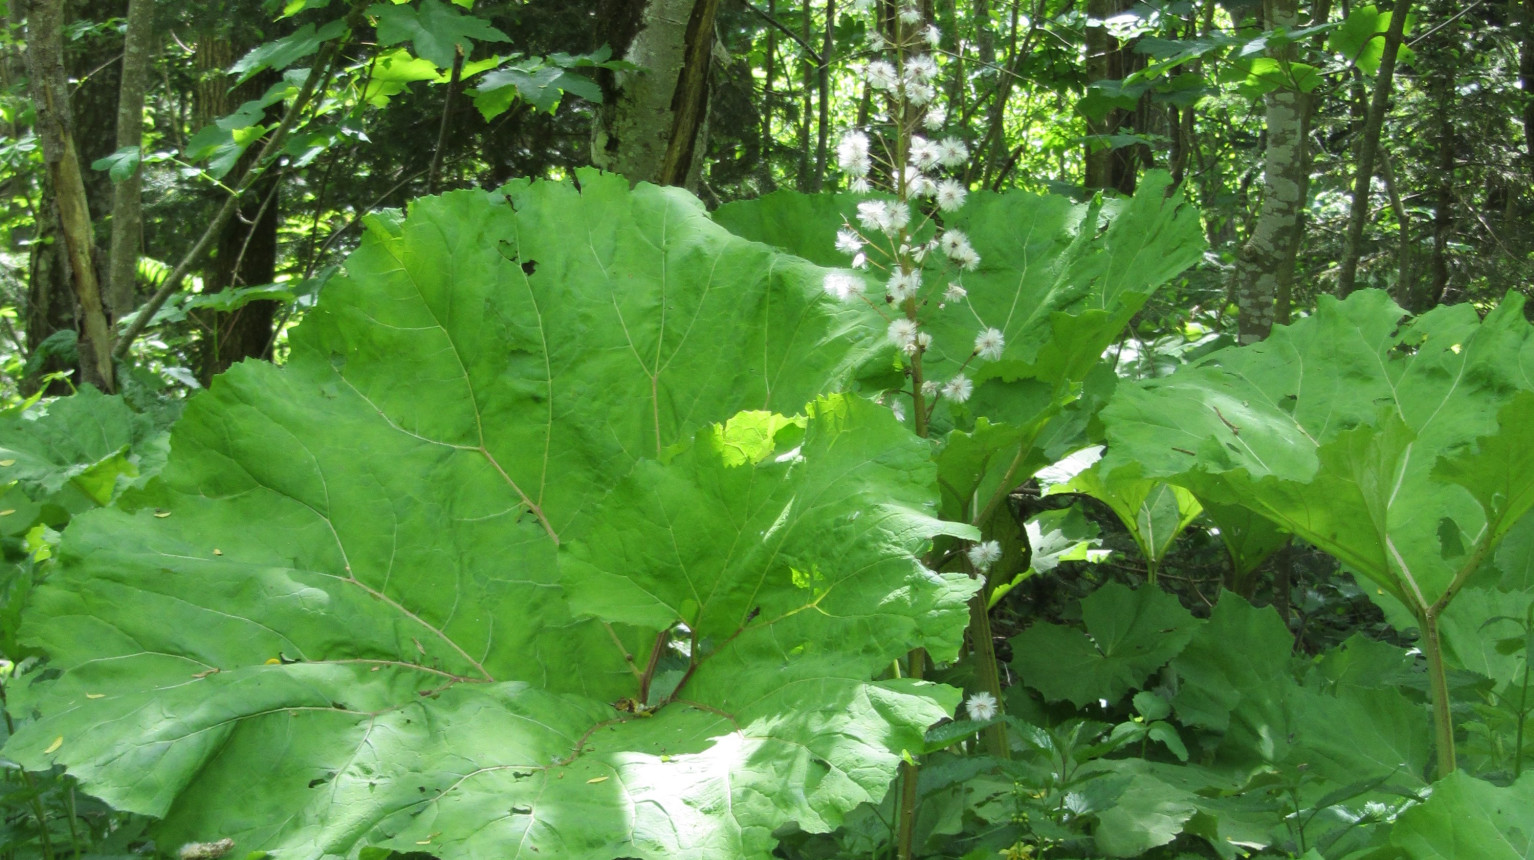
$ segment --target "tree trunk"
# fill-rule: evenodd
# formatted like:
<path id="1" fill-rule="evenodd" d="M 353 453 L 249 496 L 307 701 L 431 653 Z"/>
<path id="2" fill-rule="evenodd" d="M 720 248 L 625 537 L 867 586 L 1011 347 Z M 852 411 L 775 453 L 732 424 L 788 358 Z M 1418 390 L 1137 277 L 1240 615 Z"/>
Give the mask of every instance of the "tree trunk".
<path id="1" fill-rule="evenodd" d="M 1359 148 L 1352 203 L 1341 264 L 1337 292 L 1344 297 L 1354 291 L 1364 229 L 1370 202 L 1370 190 L 1375 172 L 1375 160 L 1384 119 L 1391 98 L 1394 69 L 1403 36 L 1404 26 L 1412 0 L 1396 0 L 1385 38 L 1382 55 Z"/>
<path id="2" fill-rule="evenodd" d="M 707 138 L 706 127 L 710 72 L 715 35 L 714 21 L 719 0 L 648 0 L 643 7 L 638 30 L 623 57 L 641 67 L 640 71 L 619 73 L 615 79 L 616 99 L 601 113 L 593 144 L 593 162 L 600 167 L 625 175 L 630 181 L 648 181 L 669 185 L 685 185 L 695 190 L 700 179 Z"/>
<path id="3" fill-rule="evenodd" d="M 825 9 L 826 21 L 817 77 L 818 99 L 817 133 L 815 167 L 811 190 L 817 192 L 822 189 L 828 162 L 828 139 L 830 131 L 830 65 L 834 44 L 834 34 L 836 14 L 836 0 L 826 0 Z"/>
<path id="4" fill-rule="evenodd" d="M 1293 249 L 1299 240 L 1306 188 L 1305 115 L 1308 98 L 1297 90 L 1276 89 L 1266 95 L 1266 139 L 1262 206 L 1253 229 L 1238 255 L 1232 288 L 1238 308 L 1238 330 L 1240 343 L 1254 343 L 1267 337 L 1274 323 L 1280 281 L 1293 270 Z M 1298 21 L 1298 0 L 1268 0 L 1267 28 L 1295 29 Z M 1296 52 L 1293 42 L 1269 50 L 1269 56 L 1282 63 L 1293 62 Z"/>
<path id="5" fill-rule="evenodd" d="M 89 203 L 80 158 L 73 136 L 73 122 L 63 50 L 63 0 L 38 0 L 23 6 L 27 19 L 27 49 L 33 101 L 63 254 L 62 260 L 78 309 L 78 346 L 82 380 L 110 393 L 115 387 L 111 350 L 113 346 L 111 325 L 102 295 Z"/>
<path id="6" fill-rule="evenodd" d="M 273 283 L 278 249 L 277 229 L 280 218 L 279 172 L 274 168 L 259 178 L 240 199 L 235 217 L 229 220 L 217 237 L 213 255 L 203 272 L 203 294 Z M 267 357 L 279 302 L 264 300 L 249 303 L 232 311 L 200 311 L 196 317 L 201 326 L 201 339 L 197 361 L 197 376 L 204 385 L 242 359 Z M 275 82 L 275 75 L 262 74 L 231 90 L 225 70 L 253 44 L 254 34 L 205 31 L 200 35 L 194 60 L 199 72 L 195 98 L 195 126 L 202 127 L 234 111 L 244 101 L 255 97 Z M 252 147 L 237 165 L 232 175 L 242 175 L 254 165 L 257 147 Z M 265 121 L 275 123 L 281 104 L 270 109 Z"/>
<path id="7" fill-rule="evenodd" d="M 1434 206 L 1431 280 L 1424 295 L 1417 296 L 1414 303 L 1404 307 L 1420 314 L 1445 300 L 1449 284 L 1449 244 L 1452 238 L 1454 219 L 1454 182 L 1458 141 L 1453 122 L 1453 113 L 1456 91 L 1457 62 L 1459 47 L 1451 43 L 1447 35 L 1438 40 L 1432 57 L 1433 71 L 1429 87 L 1434 99 L 1434 113 L 1436 165 L 1434 172 Z M 1525 90 L 1527 105 L 1534 106 L 1534 98 Z M 1532 119 L 1526 106 L 1525 121 Z"/>
<path id="8" fill-rule="evenodd" d="M 116 143 L 118 148 L 142 148 L 144 102 L 154 50 L 154 0 L 129 0 L 117 117 Z M 143 231 L 141 198 L 142 170 L 141 165 L 132 175 L 114 186 L 112 215 L 108 299 L 115 317 L 122 317 L 136 305 L 135 278 Z"/>
<path id="9" fill-rule="evenodd" d="M 1530 177 L 1534 180 L 1534 0 L 1523 0 L 1521 12 L 1520 71 L 1521 92 L 1525 95 L 1522 117 L 1525 146 L 1525 156 L 1528 162 Z"/>
<path id="10" fill-rule="evenodd" d="M 777 40 L 778 33 L 775 27 L 768 26 L 766 38 L 764 79 L 762 97 L 760 159 L 758 167 L 764 192 L 775 189 L 772 166 L 775 143 L 773 132 L 774 111 L 776 106 Z M 776 19 L 776 0 L 767 0 L 767 17 Z"/>
<path id="11" fill-rule="evenodd" d="M 800 39 L 804 55 L 800 61 L 802 75 L 799 114 L 799 123 L 797 129 L 798 149 L 798 159 L 796 171 L 796 189 L 806 192 L 811 191 L 811 172 L 813 165 L 811 150 L 811 98 L 814 92 L 815 80 L 815 67 L 808 56 L 811 37 L 811 17 L 810 0 L 802 0 L 803 7 L 800 22 Z"/>
<path id="12" fill-rule="evenodd" d="M 1102 119 L 1087 118 L 1088 133 L 1096 139 L 1089 142 L 1086 149 L 1084 187 L 1088 189 L 1114 189 L 1125 194 L 1133 194 L 1140 164 L 1148 155 L 1148 148 L 1142 145 L 1112 146 L 1101 137 L 1145 128 L 1148 110 L 1148 95 L 1133 109 L 1112 108 Z M 1086 31 L 1087 81 L 1122 80 L 1144 65 L 1144 57 L 1133 52 L 1132 45 L 1120 43 L 1104 26 L 1089 26 Z M 1088 0 L 1089 18 L 1101 21 L 1128 10 L 1133 6 L 1132 0 Z"/>

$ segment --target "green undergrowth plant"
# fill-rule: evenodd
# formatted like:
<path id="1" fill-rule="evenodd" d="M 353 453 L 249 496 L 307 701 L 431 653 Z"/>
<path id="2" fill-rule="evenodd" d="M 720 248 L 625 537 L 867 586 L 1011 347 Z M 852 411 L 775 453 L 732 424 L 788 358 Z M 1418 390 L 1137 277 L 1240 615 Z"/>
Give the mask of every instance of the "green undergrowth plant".
<path id="1" fill-rule="evenodd" d="M 1526 804 L 1534 779 L 1459 773 L 1433 784 L 1428 685 L 1420 661 L 1409 649 L 1357 635 L 1316 655 L 1294 651 L 1291 633 L 1272 607 L 1258 608 L 1227 591 L 1207 618 L 1197 618 L 1159 589 L 1108 583 L 1081 601 L 1082 626 L 1036 623 L 1011 640 L 1018 684 L 1008 689 L 1008 714 L 985 721 L 958 719 L 929 731 L 916 836 L 919 856 L 950 858 L 1181 858 L 1300 857 L 1336 860 L 1523 856 L 1530 820 Z M 799 835 L 785 845 L 788 858 L 884 856 L 891 850 L 890 803 L 856 811 L 841 830 L 827 836 Z M 988 724 L 1003 725 L 1012 754 L 1006 758 L 989 755 L 976 736 Z"/>
<path id="2" fill-rule="evenodd" d="M 1442 621 L 1462 591 L 1482 578 L 1496 547 L 1534 503 L 1534 330 L 1522 316 L 1522 299 L 1514 293 L 1482 320 L 1471 305 L 1441 307 L 1415 318 L 1405 314 L 1383 293 L 1364 291 L 1344 301 L 1323 299 L 1317 313 L 1248 348 L 1222 350 L 1165 378 L 1122 387 L 1103 414 L 1109 445 L 1102 469 L 1128 477 L 1172 481 L 1218 503 L 1246 507 L 1337 558 L 1385 599 L 1405 608 L 1420 631 L 1434 703 L 1436 771 L 1445 777 L 1458 767 Z"/>
<path id="3" fill-rule="evenodd" d="M 958 702 L 946 687 L 877 675 L 914 646 L 951 660 L 974 584 L 915 562 L 936 534 L 972 532 L 938 520 L 931 457 L 885 408 L 833 393 L 869 345 L 820 291 L 823 269 L 728 235 L 688 196 L 589 171 L 575 183 L 520 183 L 499 194 L 461 193 L 415 203 L 409 216 L 374 216 L 368 239 L 298 332 L 286 367 L 245 363 L 193 400 L 171 436 L 172 456 L 157 481 L 70 525 L 55 570 L 32 594 L 19 637 L 49 662 L 9 686 L 12 709 L 29 715 L 5 754 L 33 771 L 61 765 L 114 808 L 155 816 L 161 848 L 231 839 L 240 849 L 306 856 L 354 854 L 369 845 L 448 856 L 763 856 L 784 822 L 829 829 L 856 803 L 881 797 L 902 754 Z"/>
<path id="4" fill-rule="evenodd" d="M 18 640 L 18 630 L 34 587 L 48 576 L 61 534 L 74 516 L 109 505 L 126 490 L 153 477 L 165 460 L 165 427 L 174 411 L 146 414 L 133 410 L 121 397 L 108 397 L 88 386 L 71 396 L 43 402 L 34 398 L 0 414 L 0 594 L 0 744 L 29 721 L 26 711 L 11 708 L 9 693 L 13 680 L 37 670 L 46 655 Z M 74 781 L 52 770 L 31 774 L 0 757 L 0 857 L 56 857 L 106 851 L 122 853 L 143 834 L 147 821 L 118 815 L 103 803 L 78 791 Z"/>
<path id="5" fill-rule="evenodd" d="M 239 850 L 313 856 L 392 850 L 448 857 L 761 857 L 786 828 L 829 832 L 853 809 L 882 801 L 899 764 L 922 755 L 926 728 L 955 714 L 961 690 L 909 677 L 896 660 L 917 649 L 944 679 L 967 688 L 969 715 L 994 713 L 1002 690 L 961 642 L 997 587 L 1027 574 L 1023 527 L 1004 516 L 1007 487 L 1074 446 L 1113 379 L 1094 370 L 1104 349 L 1161 279 L 1198 257 L 1198 221 L 1156 175 L 1136 199 L 1079 205 L 1046 196 L 973 194 L 951 217 L 985 261 L 964 275 L 970 296 L 927 330 L 933 368 L 972 374 L 969 390 L 927 414 L 936 435 L 924 440 L 893 408 L 913 366 L 874 306 L 839 301 L 825 286 L 871 276 L 753 242 L 752 219 L 803 206 L 835 233 L 848 199 L 779 197 L 710 218 L 691 196 L 588 171 L 567 182 L 516 183 L 494 194 L 461 192 L 369 218 L 367 238 L 295 333 L 286 367 L 244 363 L 188 402 L 159 477 L 69 524 L 49 575 L 31 593 L 17 641 L 45 657 L 6 685 L 11 712 L 26 716 L 4 754 L 31 772 L 61 767 L 111 807 L 158 819 L 150 834 L 161 851 L 230 839 Z M 924 260 L 912 300 L 925 304 L 946 293 L 951 261 Z M 973 313 L 992 318 L 1003 339 L 979 361 Z M 1036 528 L 1060 536 L 1056 559 L 1087 550 L 1074 524 Z"/>

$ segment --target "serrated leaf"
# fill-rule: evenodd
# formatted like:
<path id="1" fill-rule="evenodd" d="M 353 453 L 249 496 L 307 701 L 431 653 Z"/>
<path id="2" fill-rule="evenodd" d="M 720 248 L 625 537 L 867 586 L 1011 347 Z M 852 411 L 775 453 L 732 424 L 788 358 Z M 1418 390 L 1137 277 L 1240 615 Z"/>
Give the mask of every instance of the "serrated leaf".
<path id="1" fill-rule="evenodd" d="M 337 19 L 317 28 L 313 23 L 305 24 L 292 34 L 263 44 L 253 49 L 230 67 L 229 72 L 237 77 L 235 84 L 243 83 L 262 71 L 268 69 L 281 70 L 314 53 L 325 43 L 345 36 L 348 30 L 344 19 Z"/>
<path id="2" fill-rule="evenodd" d="M 1202 500 L 1203 514 L 1214 526 L 1230 560 L 1233 572 L 1233 582 L 1241 583 L 1265 561 L 1289 541 L 1291 537 L 1272 521 L 1245 507 Z"/>
<path id="3" fill-rule="evenodd" d="M 1423 777 L 1431 752 L 1427 711 L 1395 688 L 1375 689 L 1353 684 L 1334 684 L 1322 692 L 1300 686 L 1290 668 L 1293 638 L 1272 608 L 1256 609 L 1233 593 L 1223 593 L 1208 622 L 1200 627 L 1171 665 L 1178 678 L 1178 692 L 1172 703 L 1181 723 L 1223 731 L 1220 757 L 1242 767 L 1296 767 L 1341 786 L 1363 779 L 1386 781 L 1407 791 L 1425 786 Z"/>
<path id="4" fill-rule="evenodd" d="M 431 62 L 441 69 L 452 67 L 457 50 L 461 48 L 467 57 L 476 41 L 509 42 L 510 38 L 483 19 L 467 14 L 437 0 L 421 0 L 415 5 L 376 4 L 368 8 L 368 14 L 377 18 L 378 39 L 382 45 L 394 45 L 409 41 L 414 54 Z"/>
<path id="5" fill-rule="evenodd" d="M 130 478 L 138 474 L 138 454 L 160 430 L 153 420 L 130 409 L 121 398 L 103 394 L 91 386 L 83 386 L 76 395 L 49 401 L 41 414 L 25 414 L 20 411 L 0 415 L 0 456 L 11 462 L 2 470 L 5 481 L 17 481 L 31 499 L 60 506 L 74 513 L 109 502 L 115 491 L 119 475 Z"/>
<path id="6" fill-rule="evenodd" d="M 1182 724 L 1224 731 L 1230 726 L 1233 711 L 1240 707 L 1244 717 L 1261 719 L 1265 711 L 1270 711 L 1271 699 L 1290 677 L 1286 667 L 1293 645 L 1293 637 L 1272 608 L 1257 609 L 1231 592 L 1223 593 L 1206 623 L 1193 635 L 1171 665 L 1179 677 L 1178 691 L 1172 703 Z"/>
<path id="7" fill-rule="evenodd" d="M 726 234 L 687 194 L 583 170 L 574 183 L 516 183 L 499 196 L 467 191 L 413 203 L 410 215 L 370 217 L 364 242 L 293 335 L 288 364 L 241 363 L 191 403 L 174 433 L 171 464 L 130 511 L 106 510 L 71 524 L 58 568 L 34 595 L 22 636 L 48 652 L 59 678 L 7 684 L 9 702 L 39 716 L 8 743 L 5 755 L 35 769 L 64 763 L 88 790 L 119 808 L 158 816 L 161 845 L 227 835 L 245 852 L 353 856 L 372 846 L 444 857 L 766 857 L 782 824 L 827 831 L 853 806 L 882 798 L 903 754 L 924 749 L 923 730 L 958 706 L 958 691 L 910 680 L 868 680 L 917 644 L 953 653 L 973 581 L 920 569 L 913 556 L 935 529 L 936 490 L 911 471 L 921 446 L 875 407 L 850 399 L 817 400 L 797 455 L 725 457 L 715 425 L 746 409 L 791 414 L 846 380 L 863 347 L 819 287 L 825 270 Z M 699 622 L 666 700 L 641 708 L 644 665 L 672 616 L 591 593 L 583 577 L 611 584 L 677 589 L 618 533 L 679 534 L 672 491 L 708 508 L 742 510 L 729 491 L 755 476 L 759 501 L 807 506 L 783 523 L 782 558 L 754 558 L 689 580 L 714 587 L 689 615 Z M 818 595 L 781 574 L 800 559 L 822 574 Z M 892 500 L 838 532 L 859 493 Z M 699 540 L 760 542 L 758 520 Z M 623 511 L 653 480 L 666 504 Z M 774 451 L 798 430 L 779 422 Z M 51 756 L 42 752 L 60 734 L 69 741 Z M 837 510 L 824 522 L 816 498 Z"/>
<path id="8" fill-rule="evenodd" d="M 1202 504 L 1187 489 L 1150 480 L 1107 475 L 1100 467 L 1095 466 L 1082 472 L 1061 487 L 1061 491 L 1078 492 L 1095 498 L 1107 505 L 1129 532 L 1153 572 L 1157 570 L 1177 537 L 1202 511 Z"/>
<path id="9" fill-rule="evenodd" d="M 1404 315 L 1382 292 L 1359 292 L 1344 302 L 1324 298 L 1317 313 L 1252 346 L 1222 350 L 1161 380 L 1121 386 L 1102 415 L 1110 442 L 1103 469 L 1176 482 L 1218 503 L 1245 505 L 1338 558 L 1419 613 L 1443 596 L 1457 576 L 1468 576 L 1479 560 L 1534 503 L 1534 470 L 1525 469 L 1534 438 L 1534 388 L 1519 367 L 1534 360 L 1534 339 L 1513 295 L 1482 322 L 1472 308 L 1442 307 L 1414 319 Z"/>
<path id="10" fill-rule="evenodd" d="M 1139 688 L 1148 675 L 1176 656 L 1192 635 L 1197 622 L 1172 596 L 1150 586 L 1135 590 L 1110 582 L 1081 601 L 1085 632 L 1044 622 L 1036 623 L 1011 640 L 1014 655 L 1012 664 L 1023 682 L 1053 700 L 1068 700 L 1079 707 L 1101 699 L 1116 700 L 1130 690 Z"/>
<path id="11" fill-rule="evenodd" d="M 1091 417 L 1088 409 L 1062 415 L 1078 399 L 1097 402 L 1083 393 L 1083 382 L 1100 363 L 1102 353 L 1156 288 L 1198 259 L 1204 244 L 1195 213 L 1175 194 L 1168 198 L 1169 175 L 1152 171 L 1132 199 L 1076 204 L 1061 196 L 973 192 L 959 211 L 945 216 L 947 226 L 965 233 L 981 257 L 979 269 L 961 275 L 969 294 L 963 305 L 934 313 L 928 330 L 935 340 L 923 357 L 928 378 L 942 380 L 970 360 L 981 325 L 998 328 L 1005 338 L 1002 359 L 969 367 L 976 387 L 958 432 L 947 440 L 940 454 L 945 493 L 943 513 L 949 518 L 972 520 L 998 491 L 1006 492 L 1052 459 L 1075 449 L 1046 451 L 1050 439 L 1067 438 Z M 781 247 L 825 265 L 846 266 L 849 260 L 833 246 L 839 227 L 856 221 L 857 195 L 805 195 L 781 190 L 757 200 L 727 204 L 715 216 L 736 234 Z M 934 307 L 960 272 L 931 254 L 923 287 Z M 967 415 L 985 416 L 986 422 L 969 422 Z"/>
<path id="12" fill-rule="evenodd" d="M 835 398 L 813 403 L 802 445 L 790 440 L 774 458 L 742 456 L 721 426 L 702 431 L 690 451 L 665 465 L 641 461 L 607 499 L 583 540 L 572 544 L 564 565 L 571 602 L 578 612 L 658 630 L 684 622 L 696 637 L 721 640 L 738 635 L 748 638 L 771 624 L 770 639 L 785 637 L 807 612 L 820 636 L 842 643 L 835 655 L 852 674 L 873 674 L 902 643 L 920 642 L 937 650 L 933 659 L 949 661 L 967 623 L 962 604 L 979 582 L 953 574 L 938 580 L 914 562 L 911 554 L 935 534 L 955 532 L 974 539 L 973 530 L 939 523 L 921 510 L 934 482 L 927 449 L 884 409 L 866 401 Z M 822 650 L 808 644 L 783 656 L 782 678 L 792 677 L 809 667 L 824 671 Z M 886 602 L 893 591 L 916 603 L 896 614 L 869 614 L 861 608 Z M 866 665 L 845 651 L 852 642 L 878 662 Z M 891 552 L 890 540 L 905 546 L 905 553 Z M 798 428 L 789 423 L 786 435 L 798 436 Z M 946 628 L 923 619 L 946 620 Z"/>
<path id="13" fill-rule="evenodd" d="M 1192 794 L 1168 784 L 1148 774 L 1138 773 L 1120 781 L 1110 777 L 1109 781 L 1117 782 L 1118 796 L 1097 813 L 1097 825 L 1093 830 L 1093 839 L 1098 850 L 1111 857 L 1134 857 L 1172 841 L 1182 832 L 1183 826 L 1197 811 Z M 1089 788 L 1090 793 L 1106 783 L 1099 781 Z"/>
<path id="14" fill-rule="evenodd" d="M 1435 783 L 1432 795 L 1426 802 L 1404 812 L 1391 831 L 1390 843 L 1403 849 L 1412 860 L 1527 860 L 1534 855 L 1534 827 L 1530 820 L 1530 810 L 1534 808 L 1534 774 L 1526 774 L 1512 785 L 1500 787 L 1456 771 Z"/>

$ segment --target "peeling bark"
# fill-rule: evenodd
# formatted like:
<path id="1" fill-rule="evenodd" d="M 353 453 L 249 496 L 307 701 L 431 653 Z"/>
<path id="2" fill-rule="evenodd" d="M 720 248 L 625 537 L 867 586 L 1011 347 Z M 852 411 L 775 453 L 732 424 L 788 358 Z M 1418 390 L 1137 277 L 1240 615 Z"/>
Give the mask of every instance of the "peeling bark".
<path id="1" fill-rule="evenodd" d="M 1232 289 L 1238 309 L 1238 331 L 1241 344 L 1264 340 L 1274 324 L 1281 284 L 1291 277 L 1307 186 L 1304 120 L 1308 98 L 1297 90 L 1279 89 L 1266 95 L 1266 136 L 1262 205 L 1252 232 L 1238 254 Z M 1268 11 L 1268 27 L 1295 29 L 1298 21 L 1297 0 L 1271 0 Z M 1295 54 L 1293 43 L 1268 51 L 1279 62 L 1293 61 Z"/>
<path id="2" fill-rule="evenodd" d="M 649 0 L 643 11 L 640 28 L 623 57 L 642 68 L 615 76 L 616 100 L 602 113 L 593 142 L 593 162 L 598 166 L 624 175 L 631 181 L 646 181 L 697 188 L 707 139 L 706 129 L 710 68 L 715 40 L 714 25 L 719 0 Z"/>
<path id="3" fill-rule="evenodd" d="M 63 0 L 40 0 L 22 6 L 27 20 L 27 50 L 33 102 L 56 216 L 64 251 L 63 259 L 79 310 L 80 333 L 79 348 L 83 380 L 109 393 L 115 389 L 112 358 L 112 332 L 103 300 L 95 252 L 90 210 L 79 156 L 73 138 L 68 83 L 63 56 Z"/>

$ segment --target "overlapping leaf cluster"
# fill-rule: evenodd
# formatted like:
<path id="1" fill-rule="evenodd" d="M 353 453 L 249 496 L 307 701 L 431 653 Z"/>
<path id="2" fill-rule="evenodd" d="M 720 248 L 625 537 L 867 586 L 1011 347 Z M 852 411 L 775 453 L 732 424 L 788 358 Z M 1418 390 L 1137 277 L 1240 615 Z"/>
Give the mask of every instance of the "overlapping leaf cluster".
<path id="1" fill-rule="evenodd" d="M 953 657 L 972 582 L 923 569 L 914 557 L 940 532 L 929 452 L 884 409 L 830 394 L 860 360 L 866 337 L 820 294 L 821 268 L 724 233 L 689 196 L 588 172 L 575 183 L 516 184 L 501 195 L 460 193 L 415 203 L 408 217 L 374 217 L 367 240 L 295 336 L 288 366 L 240 365 L 187 408 L 161 479 L 117 506 L 71 525 L 58 574 L 36 592 L 22 635 L 51 656 L 53 670 L 14 686 L 13 704 L 35 718 L 6 748 L 29 768 L 62 764 L 114 807 L 161 817 L 164 844 L 233 838 L 239 848 L 305 856 L 352 855 L 369 844 L 452 857 L 744 857 L 765 855 L 780 824 L 830 829 L 850 807 L 883 794 L 903 750 L 921 748 L 922 730 L 957 704 L 953 692 L 907 680 L 868 681 L 912 646 Z"/>
<path id="2" fill-rule="evenodd" d="M 1000 360 L 969 367 L 977 387 L 973 399 L 941 426 L 948 432 L 939 459 L 945 516 L 976 522 L 991 501 L 1076 445 L 1084 418 L 1101 404 L 1082 385 L 1114 339 L 1153 293 L 1197 260 L 1204 246 L 1197 216 L 1175 193 L 1169 195 L 1170 175 L 1151 171 L 1134 198 L 1078 204 L 1056 195 L 974 193 L 960 211 L 941 216 L 948 228 L 961 229 L 981 255 L 979 269 L 962 274 L 969 293 L 966 301 L 930 314 L 933 343 L 923 358 L 930 375 L 950 374 L 969 358 L 979 326 L 993 326 L 1004 335 L 1006 346 Z M 785 248 L 823 265 L 848 265 L 848 258 L 833 247 L 838 226 L 856 221 L 856 195 L 805 195 L 779 191 L 762 199 L 723 206 L 717 218 L 737 233 Z M 942 284 L 960 275 L 954 267 L 929 260 L 928 286 Z M 870 296 L 881 294 L 870 279 Z M 1088 408 L 1068 414 L 1080 402 Z"/>
<path id="3" fill-rule="evenodd" d="M 1416 612 L 1422 612 L 1460 588 L 1534 500 L 1534 331 L 1522 317 L 1522 301 L 1513 295 L 1482 321 L 1469 305 L 1442 307 L 1414 319 L 1405 315 L 1381 292 L 1363 292 L 1343 302 L 1324 298 L 1315 316 L 1276 331 L 1267 342 L 1247 348 L 1223 351 L 1166 379 L 1120 390 L 1104 414 L 1110 443 L 1104 469 L 1177 482 L 1212 500 L 1251 508 L 1331 553 Z"/>

